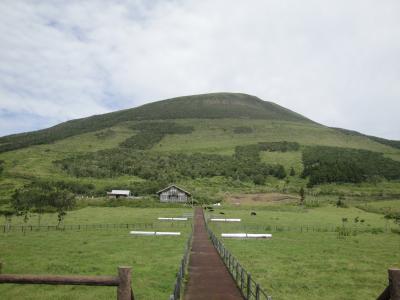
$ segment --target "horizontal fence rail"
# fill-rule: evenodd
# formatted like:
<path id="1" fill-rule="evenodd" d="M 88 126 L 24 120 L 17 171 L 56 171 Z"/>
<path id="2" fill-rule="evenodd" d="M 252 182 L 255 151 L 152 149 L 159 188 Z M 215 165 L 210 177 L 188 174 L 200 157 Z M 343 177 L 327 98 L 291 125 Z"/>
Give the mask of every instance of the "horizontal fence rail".
<path id="1" fill-rule="evenodd" d="M 178 300 L 181 298 L 182 288 L 184 283 L 186 271 L 187 264 L 188 262 L 191 249 L 193 230 L 192 230 L 187 241 L 185 251 L 182 259 L 180 265 L 179 270 L 176 276 L 176 279 L 174 287 L 173 294 L 170 295 L 169 300 Z"/>
<path id="2" fill-rule="evenodd" d="M 233 255 L 227 250 L 223 244 L 215 235 L 206 223 L 207 230 L 211 240 L 214 246 L 220 255 L 222 259 L 236 283 L 245 299 L 249 300 L 253 299 L 258 300 L 272 300 L 272 297 L 268 295 L 252 277 L 251 274 L 244 269 Z"/>
<path id="3" fill-rule="evenodd" d="M 15 284 L 35 284 L 58 285 L 76 285 L 99 286 L 117 286 L 117 300 L 135 300 L 131 286 L 131 267 L 118 267 L 118 276 L 70 276 L 48 275 L 31 275 L 9 274 L 0 274 L 0 284 L 12 283 Z"/>
<path id="4" fill-rule="evenodd" d="M 151 229 L 159 227 L 181 228 L 185 228 L 191 226 L 191 223 L 176 222 L 163 222 L 159 222 L 147 223 L 133 223 L 105 224 L 79 224 L 63 225 L 59 226 L 55 225 L 7 225 L 0 225 L 0 233 L 20 232 L 24 233 L 36 231 L 60 231 L 73 230 L 78 231 L 99 230 L 134 229 Z"/>
<path id="5" fill-rule="evenodd" d="M 212 224 L 213 228 L 223 228 L 220 226 L 223 226 L 224 230 L 230 229 L 231 230 L 248 231 L 255 230 L 259 231 L 280 232 L 337 232 L 345 228 L 345 229 L 355 233 L 372 233 L 389 232 L 393 229 L 396 229 L 396 227 L 387 226 L 385 227 L 373 227 L 362 225 L 364 226 L 353 226 L 331 225 L 327 226 L 311 225 L 298 225 L 294 226 L 282 225 L 273 225 L 239 224 L 231 224 L 225 223 L 222 225 L 217 223 Z"/>

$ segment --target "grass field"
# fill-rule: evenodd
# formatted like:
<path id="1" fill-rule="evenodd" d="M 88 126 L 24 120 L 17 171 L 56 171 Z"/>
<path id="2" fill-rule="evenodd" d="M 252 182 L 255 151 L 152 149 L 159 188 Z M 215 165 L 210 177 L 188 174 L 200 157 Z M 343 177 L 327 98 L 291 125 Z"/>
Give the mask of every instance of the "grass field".
<path id="1" fill-rule="evenodd" d="M 400 239 L 398 235 L 388 233 L 376 234 L 362 234 L 344 239 L 338 239 L 335 233 L 313 233 L 279 232 L 273 234 L 272 240 L 223 240 L 226 246 L 239 261 L 274 299 L 346 299 L 350 300 L 363 299 L 375 299 L 383 290 L 387 284 L 387 268 L 395 266 L 399 267 L 400 257 Z"/>
<path id="2" fill-rule="evenodd" d="M 179 237 L 134 237 L 129 235 L 129 230 L 62 231 L 40 232 L 29 232 L 25 234 L 14 232 L 0 235 L 0 261 L 4 262 L 3 273 L 15 273 L 67 275 L 116 275 L 118 265 L 124 265 L 133 266 L 132 285 L 136 299 L 167 299 L 172 291 L 177 270 L 184 251 L 186 241 L 191 228 L 189 224 L 178 228 L 184 234 Z M 22 285 L 2 284 L 0 288 L 1 299 L 112 299 L 116 297 L 116 287 L 91 287 Z M 66 219 L 66 224 L 119 223 L 154 222 L 158 216 L 178 216 L 185 212 L 191 212 L 190 209 L 136 209 L 126 208 L 87 208 L 71 212 Z M 156 222 L 155 226 L 159 230 L 172 230 L 169 223 Z M 43 217 L 43 223 L 53 224 L 57 221 L 54 215 L 49 214 Z M 15 219 L 12 224 L 21 223 L 19 219 Z M 36 224 L 33 217 L 31 223 Z"/>
<path id="3" fill-rule="evenodd" d="M 247 240 L 223 239 L 225 245 L 252 276 L 275 299 L 294 299 L 298 300 L 309 299 L 374 299 L 382 292 L 387 283 L 387 268 L 392 267 L 400 267 L 400 235 L 390 232 L 389 228 L 399 228 L 393 222 L 385 219 L 383 215 L 362 210 L 354 207 L 338 208 L 325 202 L 321 207 L 306 209 L 286 203 L 281 205 L 268 203 L 268 206 L 244 205 L 237 207 L 228 206 L 216 209 L 210 215 L 237 218 L 242 218 L 242 223 L 210 223 L 211 228 L 217 235 L 222 232 L 243 232 L 264 233 L 275 226 L 292 227 L 290 231 L 286 230 L 280 231 L 272 230 L 273 236 L 272 240 Z M 346 228 L 359 228 L 358 233 L 344 237 L 335 232 L 312 232 L 311 227 L 334 228 L 343 226 L 342 218 L 347 218 Z M 393 206 L 398 207 L 400 200 L 369 202 L 369 204 L 379 207 Z M 366 220 L 363 224 L 353 222 L 356 217 Z M 255 211 L 257 216 L 250 216 L 250 211 Z M 306 232 L 305 226 L 310 226 L 310 232 Z M 301 225 L 305 229 L 300 232 Z"/>
<path id="4" fill-rule="evenodd" d="M 265 226 L 289 226 L 295 230 L 272 231 L 274 237 L 270 240 L 224 240 L 225 245 L 237 257 L 239 261 L 274 299 L 371 299 L 380 294 L 387 282 L 387 268 L 400 265 L 400 236 L 388 230 L 397 226 L 382 214 L 353 207 L 361 203 L 349 201 L 349 208 L 336 208 L 329 197 L 314 198 L 310 201 L 320 201 L 317 208 L 299 207 L 297 198 L 293 196 L 284 201 L 281 194 L 264 195 L 257 205 L 245 201 L 239 205 L 225 203 L 207 216 L 240 217 L 243 222 L 232 224 L 210 224 L 216 234 L 223 232 L 265 232 Z M 38 232 L 0 234 L 0 261 L 4 262 L 3 273 L 57 274 L 114 275 L 118 265 L 131 265 L 133 269 L 132 286 L 138 299 L 166 299 L 172 290 L 177 269 L 184 250 L 186 239 L 191 229 L 190 225 L 175 227 L 185 234 L 180 237 L 131 237 L 127 230 L 121 229 L 79 231 L 75 230 Z M 171 208 L 88 207 L 68 212 L 64 224 L 154 223 L 154 229 L 171 230 L 171 224 L 157 221 L 160 216 L 178 216 L 191 212 L 190 208 Z M 109 299 L 115 297 L 116 288 L 0 285 L 0 294 L 8 299 Z M 358 233 L 343 237 L 336 232 L 302 232 L 298 230 L 301 226 L 328 227 L 334 228 L 343 226 L 343 218 L 347 218 L 346 228 L 359 228 Z M 399 209 L 400 200 L 392 199 L 383 201 L 368 201 L 364 203 L 376 209 L 387 208 Z M 57 224 L 56 214 L 45 214 L 42 218 L 42 224 Z M 32 216 L 27 224 L 37 225 L 37 216 Z M 13 217 L 12 224 L 24 224 L 21 218 Z M 353 220 L 365 220 L 362 224 Z M 249 215 L 254 210 L 257 216 Z"/>

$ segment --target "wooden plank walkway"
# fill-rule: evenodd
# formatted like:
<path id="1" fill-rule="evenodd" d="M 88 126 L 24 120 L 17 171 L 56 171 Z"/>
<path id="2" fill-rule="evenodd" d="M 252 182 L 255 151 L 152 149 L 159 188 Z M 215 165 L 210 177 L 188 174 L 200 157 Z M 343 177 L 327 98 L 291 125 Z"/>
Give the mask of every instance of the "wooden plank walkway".
<path id="1" fill-rule="evenodd" d="M 194 232 L 189 264 L 189 279 L 184 296 L 184 300 L 244 300 L 240 291 L 209 238 L 206 228 L 202 208 L 196 208 L 195 213 L 195 217 Z"/>

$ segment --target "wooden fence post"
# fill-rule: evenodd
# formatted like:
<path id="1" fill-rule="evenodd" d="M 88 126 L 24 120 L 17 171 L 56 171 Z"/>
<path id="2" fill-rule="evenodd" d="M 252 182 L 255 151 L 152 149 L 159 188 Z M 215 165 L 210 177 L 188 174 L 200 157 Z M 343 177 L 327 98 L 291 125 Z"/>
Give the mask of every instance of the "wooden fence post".
<path id="1" fill-rule="evenodd" d="M 247 278 L 247 290 L 246 299 L 249 300 L 251 296 L 251 275 L 252 274 L 248 273 Z"/>
<path id="2" fill-rule="evenodd" d="M 390 299 L 393 300 L 400 300 L 400 269 L 389 269 L 388 274 L 389 272 L 389 277 L 390 295 Z"/>
<path id="3" fill-rule="evenodd" d="M 255 296 L 256 300 L 259 300 L 260 298 L 260 288 L 259 284 L 256 284 L 256 295 Z"/>
<path id="4" fill-rule="evenodd" d="M 129 300 L 134 299 L 132 290 L 131 289 L 131 267 L 121 266 L 119 268 L 118 266 L 118 271 L 119 283 L 117 291 L 117 300 Z"/>
<path id="5" fill-rule="evenodd" d="M 244 283 L 244 270 L 242 267 L 241 271 L 240 280 L 240 288 L 243 293 Z"/>

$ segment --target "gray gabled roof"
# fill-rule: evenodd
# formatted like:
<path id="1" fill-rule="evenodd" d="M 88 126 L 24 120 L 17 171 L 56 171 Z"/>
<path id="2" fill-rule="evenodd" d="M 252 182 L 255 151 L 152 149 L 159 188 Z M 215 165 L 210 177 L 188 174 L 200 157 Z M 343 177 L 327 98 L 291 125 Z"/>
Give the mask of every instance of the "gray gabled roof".
<path id="1" fill-rule="evenodd" d="M 174 187 L 179 190 L 190 196 L 191 196 L 191 193 L 173 184 L 157 192 L 157 194 L 159 194 L 173 187 Z"/>

